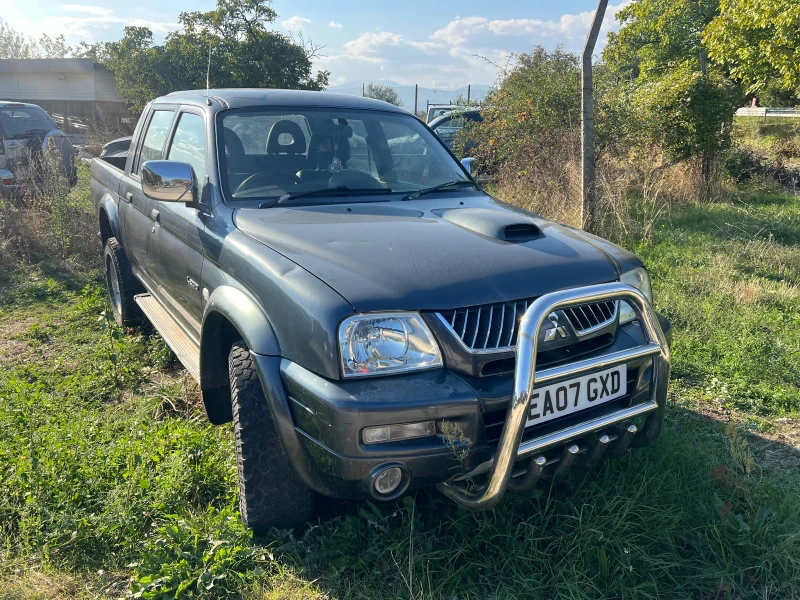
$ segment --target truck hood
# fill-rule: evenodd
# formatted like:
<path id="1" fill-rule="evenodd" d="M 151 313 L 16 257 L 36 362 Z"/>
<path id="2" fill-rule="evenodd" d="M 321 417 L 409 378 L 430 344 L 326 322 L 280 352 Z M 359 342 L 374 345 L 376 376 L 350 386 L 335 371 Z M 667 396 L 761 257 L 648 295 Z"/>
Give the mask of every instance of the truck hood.
<path id="1" fill-rule="evenodd" d="M 342 295 L 359 313 L 380 310 L 437 310 L 535 297 L 554 290 L 617 280 L 617 264 L 584 234 L 483 196 L 450 194 L 446 199 L 424 199 L 408 202 L 362 203 L 237 210 L 233 219 L 238 229 L 300 265 Z"/>

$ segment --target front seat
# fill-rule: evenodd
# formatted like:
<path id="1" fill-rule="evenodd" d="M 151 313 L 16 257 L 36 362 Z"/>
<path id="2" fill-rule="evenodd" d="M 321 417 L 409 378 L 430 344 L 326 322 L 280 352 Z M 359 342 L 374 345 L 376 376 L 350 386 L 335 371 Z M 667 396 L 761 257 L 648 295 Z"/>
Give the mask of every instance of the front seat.
<path id="1" fill-rule="evenodd" d="M 293 174 L 300 170 L 306 162 L 306 141 L 305 136 L 301 128 L 296 122 L 284 119 L 273 124 L 268 134 L 266 147 L 268 158 L 269 172 Z"/>

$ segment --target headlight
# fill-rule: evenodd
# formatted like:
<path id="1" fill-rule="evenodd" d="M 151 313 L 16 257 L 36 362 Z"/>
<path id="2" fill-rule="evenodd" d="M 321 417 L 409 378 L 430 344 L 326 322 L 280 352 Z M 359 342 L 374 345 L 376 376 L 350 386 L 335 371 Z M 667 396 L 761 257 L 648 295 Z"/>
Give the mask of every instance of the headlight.
<path id="1" fill-rule="evenodd" d="M 640 290 L 652 305 L 653 300 L 652 291 L 649 275 L 644 267 L 638 267 L 621 275 L 620 282 L 630 285 Z M 636 314 L 630 305 L 626 302 L 622 301 L 620 304 L 620 324 L 623 324 L 636 318 Z"/>
<path id="2" fill-rule="evenodd" d="M 388 374 L 440 367 L 443 363 L 439 348 L 431 332 L 418 313 L 402 313 L 364 314 L 347 318 L 340 324 L 339 333 L 340 354 L 344 377 L 353 377 Z"/>

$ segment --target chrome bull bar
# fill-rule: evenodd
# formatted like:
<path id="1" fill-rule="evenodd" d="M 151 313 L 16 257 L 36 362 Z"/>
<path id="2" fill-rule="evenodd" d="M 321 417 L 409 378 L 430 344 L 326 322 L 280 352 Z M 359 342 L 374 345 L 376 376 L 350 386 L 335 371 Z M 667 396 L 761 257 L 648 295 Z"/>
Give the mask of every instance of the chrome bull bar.
<path id="1" fill-rule="evenodd" d="M 616 282 L 554 292 L 543 296 L 534 301 L 523 316 L 518 333 L 513 391 L 506 420 L 493 459 L 473 470 L 470 476 L 489 471 L 487 484 L 474 490 L 469 490 L 463 482 L 451 481 L 438 484 L 438 489 L 446 496 L 471 510 L 485 510 L 496 505 L 508 489 L 516 461 L 529 457 L 536 453 L 632 418 L 655 411 L 636 441 L 645 444 L 659 435 L 663 422 L 663 409 L 665 404 L 670 364 L 669 348 L 656 315 L 646 298 L 638 289 L 626 284 Z M 535 386 L 593 371 L 600 370 L 645 357 L 653 357 L 653 368 L 649 401 L 521 443 Z M 647 343 L 633 348 L 567 364 L 536 371 L 537 348 L 540 329 L 550 313 L 582 304 L 622 299 L 631 306 L 639 320 Z M 539 456 L 532 461 L 530 469 L 540 473 L 545 465 Z M 569 450 L 574 456 L 577 452 L 574 444 Z"/>

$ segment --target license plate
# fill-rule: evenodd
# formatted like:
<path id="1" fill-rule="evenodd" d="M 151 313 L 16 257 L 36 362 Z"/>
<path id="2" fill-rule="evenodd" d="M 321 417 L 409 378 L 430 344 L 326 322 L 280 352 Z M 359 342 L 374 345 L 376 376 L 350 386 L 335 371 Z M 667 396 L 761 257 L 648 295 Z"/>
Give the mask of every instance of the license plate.
<path id="1" fill-rule="evenodd" d="M 530 404 L 529 417 L 526 426 L 537 425 L 562 416 L 578 412 L 623 396 L 627 393 L 627 366 L 623 364 L 613 368 L 579 377 L 566 381 L 534 389 Z"/>

